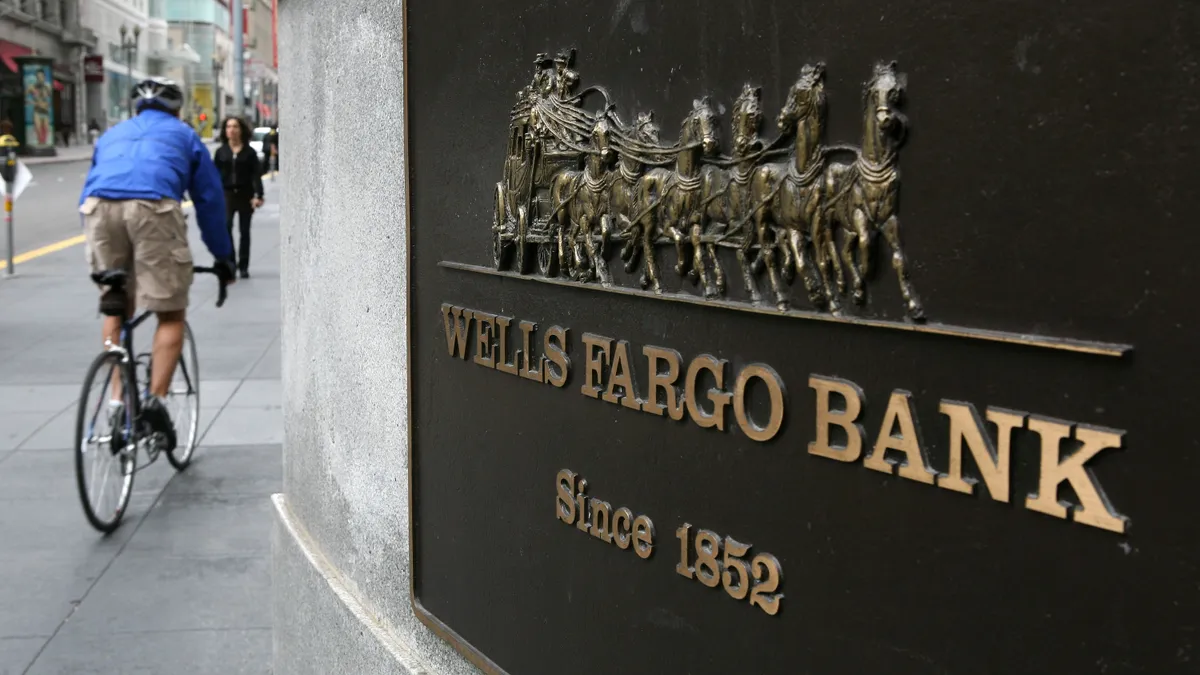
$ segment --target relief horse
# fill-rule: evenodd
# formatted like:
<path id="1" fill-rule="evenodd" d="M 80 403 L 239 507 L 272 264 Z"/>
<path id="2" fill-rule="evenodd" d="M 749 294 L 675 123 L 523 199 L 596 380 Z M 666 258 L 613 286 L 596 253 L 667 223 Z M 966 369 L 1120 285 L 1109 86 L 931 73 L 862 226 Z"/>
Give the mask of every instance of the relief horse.
<path id="1" fill-rule="evenodd" d="M 734 240 L 738 243 L 736 254 L 743 276 L 744 284 L 752 302 L 757 303 L 762 300 L 754 278 L 754 261 L 750 259 L 750 252 L 756 240 L 755 233 L 749 231 L 750 223 L 755 216 L 755 203 L 752 181 L 763 153 L 764 147 L 759 135 L 763 119 L 761 100 L 761 88 L 746 84 L 734 104 L 731 125 L 733 133 L 733 161 L 727 175 L 724 199 L 720 202 L 714 202 L 714 206 L 719 204 L 724 210 L 724 218 L 727 228 L 722 238 Z M 716 217 L 711 207 L 709 213 Z"/>
<path id="2" fill-rule="evenodd" d="M 799 79 L 789 90 L 788 98 L 776 121 L 781 133 L 793 139 L 792 153 L 786 162 L 762 164 L 752 178 L 752 195 L 757 208 L 755 213 L 756 231 L 759 254 L 754 264 L 765 263 L 777 307 L 787 309 L 788 301 L 781 284 L 780 273 L 787 279 L 791 279 L 791 264 L 805 285 L 810 303 L 820 309 L 829 304 L 832 311 L 837 308 L 823 270 L 819 275 L 809 251 L 809 243 L 818 245 L 823 241 L 820 208 L 822 194 L 821 181 L 824 159 L 822 140 L 825 112 L 824 65 L 804 65 Z M 774 258 L 777 245 L 783 256 L 782 264 L 777 267 Z"/>
<path id="3" fill-rule="evenodd" d="M 644 209 L 641 203 L 645 165 L 634 150 L 619 152 L 618 175 L 611 185 L 611 210 L 624 242 L 619 257 L 626 262 L 624 271 L 631 272 L 636 268 L 638 255 L 643 252 L 652 256 L 653 242 L 647 242 L 645 234 L 653 231 L 653 209 Z M 635 120 L 631 135 L 633 140 L 648 146 L 657 145 L 659 140 L 658 131 L 653 119 L 653 113 L 640 113 Z M 643 288 L 650 284 L 644 271 L 641 279 Z"/>
<path id="4" fill-rule="evenodd" d="M 675 169 L 667 171 L 660 170 L 648 172 L 647 180 L 643 182 L 643 204 L 649 204 L 655 200 L 659 201 L 658 213 L 661 230 L 674 243 L 677 254 L 676 273 L 683 277 L 688 271 L 689 257 L 684 252 L 684 242 L 689 240 L 693 227 L 699 227 L 704 217 L 702 185 L 704 176 L 701 163 L 703 157 L 716 155 L 720 146 L 715 112 L 708 97 L 693 101 L 693 108 L 682 123 L 677 152 Z M 706 295 L 710 290 L 702 264 L 697 271 L 706 287 Z"/>
<path id="5" fill-rule="evenodd" d="M 691 226 L 699 223 L 702 218 L 701 209 L 702 157 L 715 155 L 719 148 L 715 114 L 708 99 L 694 100 L 692 110 L 682 123 L 674 170 L 654 167 L 641 176 L 636 215 L 630 220 L 637 223 L 644 253 L 644 272 L 642 276 L 642 286 L 652 288 L 655 293 L 662 294 L 661 282 L 655 250 L 660 237 L 666 237 L 675 245 L 677 256 L 676 272 L 683 277 L 687 271 L 690 256 L 684 254 L 684 244 Z M 656 131 L 653 140 L 657 142 Z"/>
<path id="6" fill-rule="evenodd" d="M 761 299 L 753 278 L 753 266 L 748 255 L 755 238 L 746 234 L 747 226 L 753 216 L 751 180 L 765 149 L 758 133 L 762 125 L 761 88 L 745 84 L 741 93 L 735 101 L 732 113 L 733 153 L 728 171 L 709 164 L 702 169 L 702 221 L 692 228 L 693 256 L 693 270 L 706 285 L 706 295 L 723 294 L 726 286 L 725 277 L 716 252 L 716 242 L 727 240 L 738 242 L 736 253 L 747 291 L 755 303 Z M 707 231 L 710 224 L 718 224 L 725 230 L 708 242 L 702 242 L 702 237 Z M 708 287 L 704 259 L 705 252 L 713 268 L 714 278 L 713 287 Z"/>
<path id="7" fill-rule="evenodd" d="M 782 182 L 776 202 L 777 220 L 783 227 L 787 236 L 782 243 L 786 251 L 783 267 L 783 275 L 790 280 L 792 276 L 792 264 L 805 285 L 811 303 L 817 307 L 827 306 L 832 313 L 840 314 L 840 302 L 834 290 L 829 262 L 822 254 L 823 247 L 829 238 L 829 229 L 823 219 L 823 173 L 825 166 L 825 148 L 823 142 L 826 111 L 824 84 L 825 66 L 820 63 L 805 66 L 798 81 L 790 88 L 788 97 L 778 119 L 780 131 L 793 135 L 794 143 L 787 173 Z M 810 248 L 815 255 L 810 258 Z"/>
<path id="8" fill-rule="evenodd" d="M 557 220 L 559 259 L 564 271 L 568 271 L 573 280 L 588 281 L 594 273 L 603 285 L 610 286 L 612 281 L 604 259 L 604 251 L 611 229 L 608 188 L 611 177 L 610 169 L 615 155 L 610 143 L 611 125 L 602 113 L 590 132 L 594 149 L 587 151 L 584 170 L 563 170 L 553 177 L 550 188 L 554 216 Z M 600 240 L 599 245 L 593 240 L 593 231 L 599 228 Z"/>
<path id="9" fill-rule="evenodd" d="M 825 247 L 834 266 L 839 291 L 844 292 L 843 264 L 851 279 L 854 301 L 861 305 L 866 299 L 864 281 L 872 271 L 871 248 L 875 232 L 881 232 L 891 251 L 892 265 L 896 272 L 908 316 L 915 320 L 923 320 L 923 308 L 910 280 L 907 258 L 901 245 L 898 205 L 900 174 L 897 165 L 899 150 L 905 139 L 908 119 L 899 111 L 906 86 L 906 77 L 897 71 L 897 63 L 876 65 L 872 79 L 868 82 L 864 98 L 864 135 L 862 147 L 854 164 L 830 163 L 826 171 L 824 186 L 828 213 L 840 226 L 843 237 L 840 260 L 829 237 Z M 853 254 L 856 244 L 858 255 L 857 265 Z"/>

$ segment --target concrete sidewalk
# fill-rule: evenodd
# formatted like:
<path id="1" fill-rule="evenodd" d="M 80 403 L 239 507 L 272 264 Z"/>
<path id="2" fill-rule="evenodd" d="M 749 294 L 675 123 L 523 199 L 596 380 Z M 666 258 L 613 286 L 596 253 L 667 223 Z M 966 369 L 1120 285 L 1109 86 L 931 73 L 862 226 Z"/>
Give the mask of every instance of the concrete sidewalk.
<path id="1" fill-rule="evenodd" d="M 217 285 L 212 275 L 197 275 L 189 317 L 197 344 L 201 377 L 201 437 L 192 466 L 178 475 L 164 458 L 135 477 L 133 497 L 123 525 L 107 538 L 92 530 L 83 515 L 75 485 L 73 446 L 76 400 L 85 370 L 100 348 L 96 290 L 87 279 L 82 246 L 76 246 L 23 263 L 15 279 L 0 280 L 0 413 L 0 675 L 63 673 L 269 673 L 271 648 L 269 552 L 270 494 L 281 491 L 280 459 L 282 436 L 279 335 L 279 185 L 267 180 L 267 204 L 254 215 L 251 278 L 234 284 L 224 308 L 214 308 Z M 211 264 L 191 218 L 190 236 L 197 264 Z M 134 347 L 147 351 L 153 330 L 143 328 Z"/>

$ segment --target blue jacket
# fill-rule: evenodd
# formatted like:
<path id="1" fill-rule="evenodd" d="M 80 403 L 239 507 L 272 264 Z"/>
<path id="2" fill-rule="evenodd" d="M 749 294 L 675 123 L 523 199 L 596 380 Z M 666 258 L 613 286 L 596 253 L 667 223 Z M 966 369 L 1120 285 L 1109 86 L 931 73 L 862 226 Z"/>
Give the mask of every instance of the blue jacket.
<path id="1" fill-rule="evenodd" d="M 194 130 L 174 116 L 156 109 L 148 109 L 108 130 L 98 139 L 93 154 L 93 161 L 80 198 L 80 205 L 89 197 L 117 200 L 132 199 L 172 199 L 182 202 L 184 191 L 188 192 L 194 205 L 203 242 L 215 259 L 229 259 L 233 254 L 231 238 L 225 224 L 225 200 L 220 176 L 205 146 Z"/>

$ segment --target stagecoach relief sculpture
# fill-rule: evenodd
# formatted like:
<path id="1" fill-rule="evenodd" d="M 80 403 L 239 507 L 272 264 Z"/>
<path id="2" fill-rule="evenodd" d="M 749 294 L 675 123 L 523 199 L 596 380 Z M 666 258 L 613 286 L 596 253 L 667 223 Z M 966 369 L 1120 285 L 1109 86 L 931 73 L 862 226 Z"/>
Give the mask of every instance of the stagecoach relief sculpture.
<path id="1" fill-rule="evenodd" d="M 677 142 L 664 145 L 653 112 L 638 112 L 629 123 L 621 119 L 606 89 L 594 85 L 580 91 L 574 49 L 535 58 L 532 82 L 519 91 L 512 111 L 502 180 L 496 184 L 492 244 L 495 269 L 530 275 L 533 260 L 541 276 L 610 287 L 616 283 L 607 265 L 615 249 L 627 273 L 639 272 L 640 287 L 656 294 L 667 292 L 658 257 L 663 249 L 675 251 L 674 275 L 696 285 L 705 298 L 726 303 L 727 280 L 719 251 L 731 249 L 751 304 L 843 314 L 847 298 L 857 306 L 866 303 L 876 248 L 886 248 L 910 320 L 924 320 L 924 311 L 910 278 L 909 262 L 902 248 L 898 209 L 900 178 L 898 160 L 908 121 L 901 111 L 906 81 L 895 62 L 876 64 L 863 93 L 863 136 L 860 145 L 827 144 L 824 137 L 826 117 L 825 65 L 804 65 L 774 120 L 778 135 L 768 143 L 760 135 L 765 117 L 761 89 L 747 83 L 731 107 L 731 155 L 722 155 L 718 109 L 708 96 L 695 99 L 682 121 Z M 584 100 L 600 102 L 589 109 Z"/>

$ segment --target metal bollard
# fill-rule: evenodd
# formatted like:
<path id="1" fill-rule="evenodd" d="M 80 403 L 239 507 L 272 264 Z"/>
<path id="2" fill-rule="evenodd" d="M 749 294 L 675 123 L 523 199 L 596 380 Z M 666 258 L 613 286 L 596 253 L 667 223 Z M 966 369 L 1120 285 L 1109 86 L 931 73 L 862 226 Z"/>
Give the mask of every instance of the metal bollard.
<path id="1" fill-rule="evenodd" d="M 0 136 L 0 148 L 4 149 L 4 159 L 0 167 L 0 175 L 3 179 L 5 184 L 4 206 L 7 237 L 7 263 L 6 272 L 9 277 L 15 274 L 14 255 L 13 196 L 17 167 L 17 158 L 16 151 L 20 143 L 11 135 Z"/>

